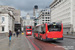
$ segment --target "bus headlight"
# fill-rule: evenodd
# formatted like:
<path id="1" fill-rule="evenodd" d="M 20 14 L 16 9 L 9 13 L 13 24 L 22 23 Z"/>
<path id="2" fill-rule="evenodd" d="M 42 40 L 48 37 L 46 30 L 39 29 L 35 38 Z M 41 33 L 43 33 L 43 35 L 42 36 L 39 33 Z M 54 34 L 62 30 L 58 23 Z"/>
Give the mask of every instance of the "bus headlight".
<path id="1" fill-rule="evenodd" d="M 46 32 L 49 33 L 49 31 Z"/>

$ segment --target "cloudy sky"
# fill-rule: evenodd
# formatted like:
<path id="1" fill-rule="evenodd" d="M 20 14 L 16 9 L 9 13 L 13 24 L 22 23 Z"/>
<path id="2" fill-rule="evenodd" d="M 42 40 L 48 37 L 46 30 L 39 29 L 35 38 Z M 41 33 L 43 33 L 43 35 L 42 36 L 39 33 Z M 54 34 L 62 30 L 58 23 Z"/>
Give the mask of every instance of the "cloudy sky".
<path id="1" fill-rule="evenodd" d="M 33 13 L 33 9 L 34 5 L 38 5 L 39 10 L 40 9 L 44 9 L 49 6 L 52 2 L 54 0 L 0 0 L 0 5 L 6 5 L 14 7 L 17 9 L 21 10 L 21 16 L 26 16 L 27 13 L 30 13 L 31 16 Z"/>

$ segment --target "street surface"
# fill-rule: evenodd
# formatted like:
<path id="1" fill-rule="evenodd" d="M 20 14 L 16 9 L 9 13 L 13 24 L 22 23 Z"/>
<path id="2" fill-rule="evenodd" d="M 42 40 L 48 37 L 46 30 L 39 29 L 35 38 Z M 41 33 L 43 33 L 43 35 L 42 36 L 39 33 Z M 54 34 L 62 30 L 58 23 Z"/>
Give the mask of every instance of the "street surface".
<path id="1" fill-rule="evenodd" d="M 6 38 L 8 34 L 6 34 L 0 33 L 0 39 Z"/>
<path id="2" fill-rule="evenodd" d="M 25 35 L 19 35 L 19 37 L 16 37 L 12 36 L 11 45 L 9 47 L 9 38 L 7 37 L 0 40 L 0 50 L 34 50 L 34 48 L 29 42 L 26 38 Z"/>
<path id="3" fill-rule="evenodd" d="M 45 42 L 38 39 L 36 39 L 32 36 L 25 36 L 24 34 L 22 35 L 22 34 L 18 36 L 20 37 L 12 36 L 12 38 L 11 45 L 9 47 L 9 40 L 8 36 L 5 35 L 1 36 L 0 37 L 1 41 L 0 39 L 0 50 L 75 50 L 75 39 L 65 38 L 63 39 L 65 40 L 57 41 L 53 41 Z"/>
<path id="4" fill-rule="evenodd" d="M 38 39 L 33 38 L 35 37 L 29 36 L 27 37 L 37 46 L 39 46 L 37 47 L 41 50 L 75 50 L 75 40 L 73 39 L 64 38 L 64 40 L 60 41 L 53 41 L 45 42 Z"/>

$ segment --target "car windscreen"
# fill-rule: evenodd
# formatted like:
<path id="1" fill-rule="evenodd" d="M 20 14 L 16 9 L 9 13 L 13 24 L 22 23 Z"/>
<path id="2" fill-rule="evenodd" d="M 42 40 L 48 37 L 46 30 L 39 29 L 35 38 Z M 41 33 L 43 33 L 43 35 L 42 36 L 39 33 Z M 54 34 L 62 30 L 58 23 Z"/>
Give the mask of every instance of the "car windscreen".
<path id="1" fill-rule="evenodd" d="M 48 25 L 48 31 L 61 31 L 61 25 Z"/>

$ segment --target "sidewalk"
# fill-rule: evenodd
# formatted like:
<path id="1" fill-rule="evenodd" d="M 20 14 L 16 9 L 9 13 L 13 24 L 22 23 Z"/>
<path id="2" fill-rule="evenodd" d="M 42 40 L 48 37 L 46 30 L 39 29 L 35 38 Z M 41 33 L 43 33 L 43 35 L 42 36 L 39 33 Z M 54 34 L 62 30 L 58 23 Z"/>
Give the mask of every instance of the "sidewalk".
<path id="1" fill-rule="evenodd" d="M 19 37 L 14 37 L 13 35 L 10 47 L 9 44 L 9 38 L 8 37 L 4 39 L 0 40 L 0 50 L 34 50 L 33 46 L 32 46 L 25 36 L 26 35 L 19 35 Z"/>
<path id="2" fill-rule="evenodd" d="M 75 35 L 68 34 L 70 35 L 64 34 L 63 36 L 64 38 L 68 38 L 75 39 Z"/>
<path id="3" fill-rule="evenodd" d="M 0 39 L 6 38 L 8 36 L 4 33 L 0 33 Z"/>

